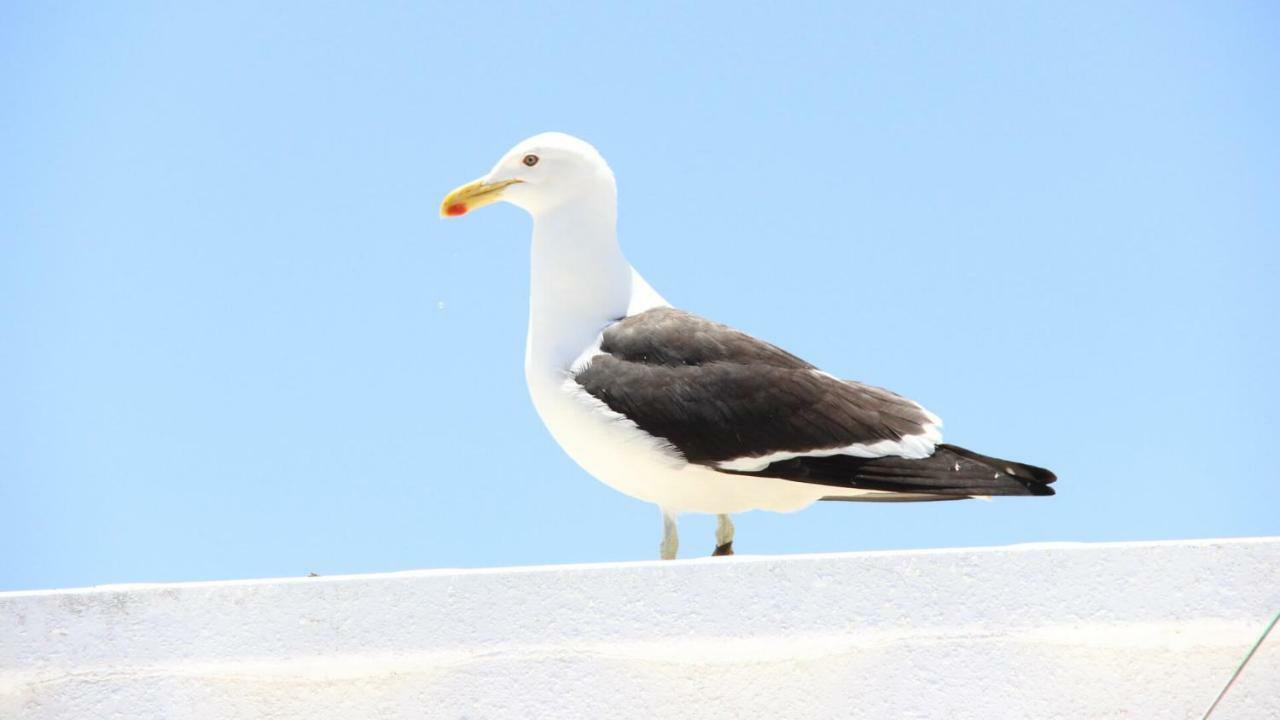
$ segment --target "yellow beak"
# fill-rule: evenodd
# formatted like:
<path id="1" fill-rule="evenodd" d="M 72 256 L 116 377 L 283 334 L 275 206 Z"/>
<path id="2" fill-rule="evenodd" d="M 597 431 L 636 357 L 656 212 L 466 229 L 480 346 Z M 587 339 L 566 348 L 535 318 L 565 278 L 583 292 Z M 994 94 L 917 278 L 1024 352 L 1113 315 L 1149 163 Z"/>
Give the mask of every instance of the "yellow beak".
<path id="1" fill-rule="evenodd" d="M 523 181 L 516 179 L 510 179 L 491 183 L 481 180 L 473 181 L 454 190 L 447 195 L 442 202 L 440 210 L 441 217 L 454 217 L 463 215 L 470 211 L 497 201 L 502 198 L 502 191 L 509 186 Z"/>

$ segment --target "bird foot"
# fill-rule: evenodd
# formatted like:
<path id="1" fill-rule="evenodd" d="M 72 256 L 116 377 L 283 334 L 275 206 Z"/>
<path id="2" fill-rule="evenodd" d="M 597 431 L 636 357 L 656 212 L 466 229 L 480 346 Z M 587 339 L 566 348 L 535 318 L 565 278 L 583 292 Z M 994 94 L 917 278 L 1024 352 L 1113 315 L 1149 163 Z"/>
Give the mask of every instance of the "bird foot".
<path id="1" fill-rule="evenodd" d="M 712 557 L 721 556 L 730 556 L 734 554 L 732 541 L 715 547 Z"/>

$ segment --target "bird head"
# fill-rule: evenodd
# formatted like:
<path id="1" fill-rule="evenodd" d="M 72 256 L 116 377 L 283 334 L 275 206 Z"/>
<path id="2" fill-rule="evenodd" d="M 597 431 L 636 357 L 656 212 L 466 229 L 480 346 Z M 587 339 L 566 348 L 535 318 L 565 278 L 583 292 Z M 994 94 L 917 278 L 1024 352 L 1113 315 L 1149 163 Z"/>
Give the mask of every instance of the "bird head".
<path id="1" fill-rule="evenodd" d="M 536 135 L 521 142 L 504 154 L 489 173 L 450 192 L 442 202 L 440 210 L 441 217 L 456 217 L 498 201 L 510 202 L 533 215 L 579 197 L 604 192 L 616 195 L 614 175 L 595 147 L 582 140 L 562 133 L 550 132 Z"/>

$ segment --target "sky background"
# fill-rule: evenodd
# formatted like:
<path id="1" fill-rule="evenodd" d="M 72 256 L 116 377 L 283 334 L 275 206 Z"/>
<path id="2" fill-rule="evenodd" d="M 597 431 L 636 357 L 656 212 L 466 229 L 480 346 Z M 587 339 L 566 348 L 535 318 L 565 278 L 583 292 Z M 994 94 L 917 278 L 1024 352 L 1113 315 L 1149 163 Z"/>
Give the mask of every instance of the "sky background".
<path id="1" fill-rule="evenodd" d="M 517 140 L 548 129 L 571 132 L 596 144 L 620 178 L 620 237 L 631 260 L 671 302 L 779 344 L 833 373 L 898 390 L 944 417 L 947 441 L 1056 470 L 1057 497 L 917 505 L 820 504 L 795 515 L 739 515 L 738 552 L 756 554 L 1074 541 L 1162 539 L 1280 534 L 1280 379 L 1280 11 L 1274 3 L 781 4 L 527 3 L 6 3 L 0 4 L 0 589 L 656 558 L 659 512 L 599 484 L 570 462 L 539 423 L 523 383 L 530 219 L 506 205 L 445 223 L 436 210 L 446 191 L 485 172 Z M 683 518 L 682 557 L 711 552 L 713 518 Z"/>

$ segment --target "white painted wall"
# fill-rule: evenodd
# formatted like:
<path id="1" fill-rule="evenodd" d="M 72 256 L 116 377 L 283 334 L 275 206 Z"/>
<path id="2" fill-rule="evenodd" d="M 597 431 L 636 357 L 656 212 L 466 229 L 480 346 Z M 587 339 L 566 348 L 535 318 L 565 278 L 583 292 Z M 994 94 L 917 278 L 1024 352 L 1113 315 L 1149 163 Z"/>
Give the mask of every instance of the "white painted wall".
<path id="1" fill-rule="evenodd" d="M 1280 604 L 1280 538 L 1128 544 L 1059 544 L 1000 548 L 778 557 L 743 557 L 659 563 L 410 572 L 401 574 L 165 585 L 108 586 L 81 590 L 0 594 L 0 718 L 44 719 L 153 718 L 787 718 L 1141 718 L 1198 718 Z M 1272 635 L 1214 717 L 1218 720 L 1280 718 L 1280 636 Z"/>

